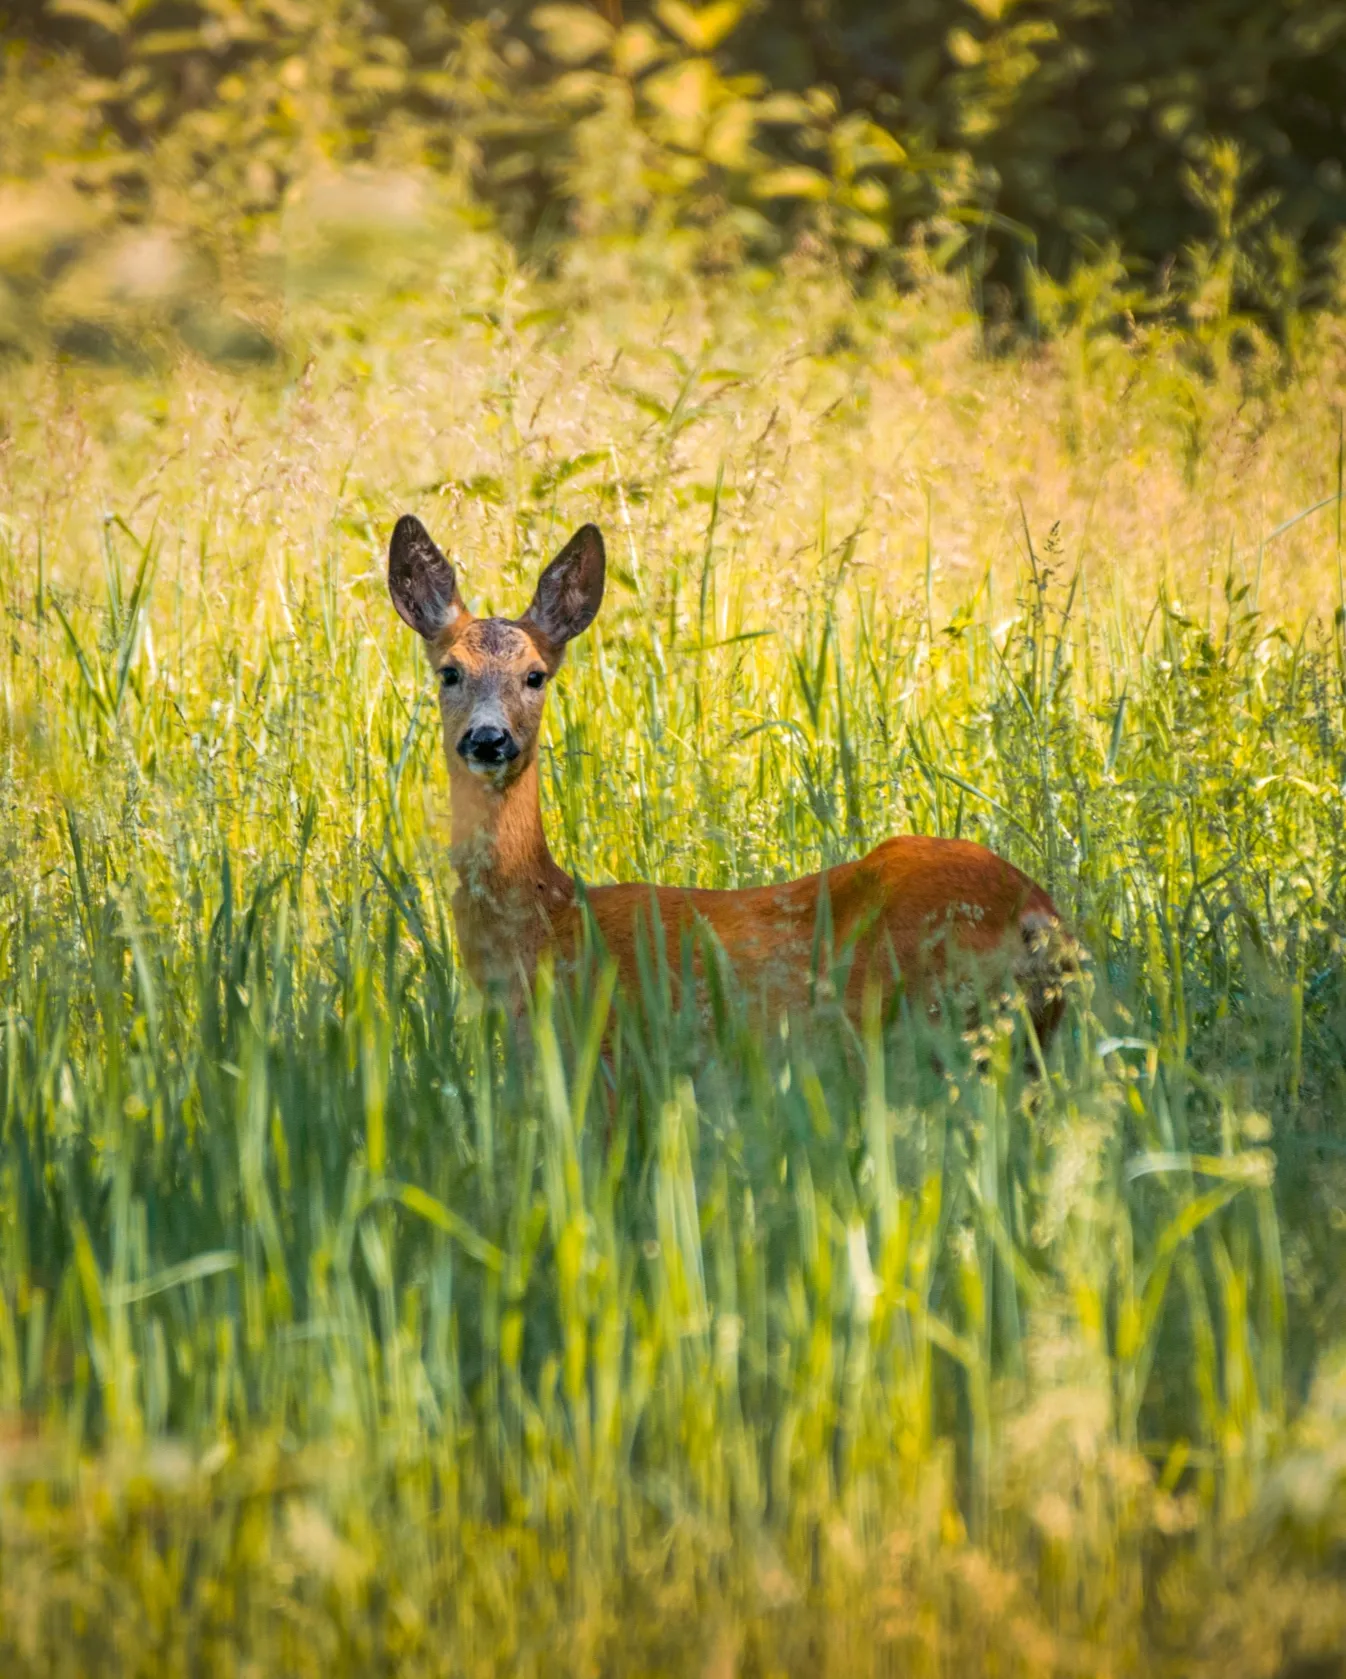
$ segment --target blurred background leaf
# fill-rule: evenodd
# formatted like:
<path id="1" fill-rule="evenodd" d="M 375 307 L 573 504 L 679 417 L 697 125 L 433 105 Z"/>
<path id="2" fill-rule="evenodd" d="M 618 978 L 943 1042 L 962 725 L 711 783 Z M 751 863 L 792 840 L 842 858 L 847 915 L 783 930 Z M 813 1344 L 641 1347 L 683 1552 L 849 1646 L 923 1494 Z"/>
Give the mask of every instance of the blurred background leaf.
<path id="1" fill-rule="evenodd" d="M 8 11 L 1 104 L 12 184 L 78 205 L 85 221 L 153 223 L 208 251 L 221 296 L 262 322 L 276 268 L 264 259 L 297 186 L 342 170 L 428 171 L 535 258 L 566 261 L 576 240 L 629 241 L 647 253 L 667 237 L 667 264 L 773 263 L 796 247 L 829 252 L 856 276 L 919 274 L 927 251 L 968 274 L 982 316 L 1042 328 L 1034 300 L 1039 281 L 1068 285 L 1074 269 L 1111 247 L 1175 315 L 1210 309 L 1213 285 L 1226 316 L 1252 312 L 1289 344 L 1295 315 L 1337 295 L 1337 232 L 1346 216 L 1346 140 L 1339 89 L 1346 84 L 1346 9 L 1335 0 L 1204 0 L 1178 9 L 1149 0 L 908 0 L 898 7 L 869 0 L 625 4 L 408 5 L 407 0 L 25 0 Z M 7 295 L 0 311 L 11 348 L 55 330 L 34 300 Z M 13 251 L 0 230 L 0 265 L 11 293 L 33 250 Z M 1237 210 L 1200 185 L 1215 166 L 1238 188 Z M 71 244 L 52 227 L 43 248 L 59 266 Z M 354 251 L 328 269 L 348 286 Z"/>

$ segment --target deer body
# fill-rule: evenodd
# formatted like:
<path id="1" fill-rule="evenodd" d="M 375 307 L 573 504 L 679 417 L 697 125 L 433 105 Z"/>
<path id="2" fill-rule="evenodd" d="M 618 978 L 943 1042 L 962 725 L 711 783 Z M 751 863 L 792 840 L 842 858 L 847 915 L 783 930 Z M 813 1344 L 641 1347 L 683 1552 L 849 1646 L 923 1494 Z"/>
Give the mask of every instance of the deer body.
<path id="1" fill-rule="evenodd" d="M 536 751 L 545 687 L 559 667 L 566 643 L 591 623 L 601 601 L 604 569 L 602 539 L 592 525 L 577 534 L 542 576 L 533 604 L 521 620 L 473 619 L 460 602 L 452 569 L 417 521 L 405 517 L 397 525 L 390 550 L 389 585 L 399 612 L 424 638 L 440 677 L 445 756 L 450 770 L 455 924 L 466 967 L 477 984 L 515 992 L 530 980 L 544 949 L 567 958 L 581 943 L 585 905 L 626 986 L 639 985 L 639 945 L 657 917 L 675 963 L 684 931 L 709 930 L 747 991 L 780 1008 L 803 1004 L 808 996 L 824 891 L 834 951 L 853 946 L 846 1001 L 854 1009 L 871 974 L 886 986 L 899 974 L 908 991 L 928 996 L 932 981 L 974 973 L 984 988 L 1021 985 L 1040 1038 L 1047 1038 L 1062 1012 L 1061 978 L 1073 964 L 1073 946 L 1047 893 L 1015 867 L 984 847 L 964 841 L 908 836 L 888 839 L 863 858 L 794 881 L 734 890 L 711 890 L 628 883 L 580 889 L 552 857 L 542 826 Z"/>

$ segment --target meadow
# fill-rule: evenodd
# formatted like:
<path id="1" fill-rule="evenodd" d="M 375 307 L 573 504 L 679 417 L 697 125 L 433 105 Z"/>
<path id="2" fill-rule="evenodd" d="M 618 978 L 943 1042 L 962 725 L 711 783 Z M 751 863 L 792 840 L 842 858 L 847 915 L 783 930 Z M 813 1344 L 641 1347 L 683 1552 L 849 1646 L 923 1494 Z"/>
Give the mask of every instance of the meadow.
<path id="1" fill-rule="evenodd" d="M 1121 274 L 1102 264 L 1040 301 L 1050 338 L 989 344 L 966 286 L 938 272 L 860 292 L 824 257 L 660 284 L 597 249 L 546 275 L 522 268 L 502 239 L 464 222 L 399 286 L 291 299 L 282 361 L 232 373 L 176 350 L 163 365 L 93 367 L 40 357 L 5 368 L 0 464 L 0 1660 L 6 1673 L 768 1675 L 1329 1674 L 1346 1644 L 1346 1367 L 1341 1361 L 1346 1121 L 1346 688 L 1341 427 L 1346 341 L 1332 312 L 1301 322 L 1292 354 L 1216 312 L 1183 329 L 1119 327 Z M 1001 850 L 1049 887 L 1094 958 L 1042 1069 L 1019 1028 L 930 1047 L 908 1016 L 849 1025 L 822 995 L 815 1020 L 761 1033 L 730 992 L 702 1019 L 656 966 L 641 998 L 614 996 L 602 970 L 539 986 L 525 1044 L 460 981 L 448 905 L 444 776 L 431 674 L 385 593 L 388 531 L 414 510 L 455 562 L 474 610 L 521 611 L 547 558 L 590 517 L 608 536 L 609 597 L 556 684 L 547 727 L 543 800 L 553 851 L 581 877 L 734 885 L 785 878 L 855 854 L 892 831 L 966 835 Z"/>

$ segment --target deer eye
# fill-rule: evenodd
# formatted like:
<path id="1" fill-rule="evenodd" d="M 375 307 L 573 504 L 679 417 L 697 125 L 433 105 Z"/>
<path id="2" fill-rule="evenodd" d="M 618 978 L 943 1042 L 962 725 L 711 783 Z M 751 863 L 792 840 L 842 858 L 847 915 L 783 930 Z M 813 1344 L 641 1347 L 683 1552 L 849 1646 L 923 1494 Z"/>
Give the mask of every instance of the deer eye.
<path id="1" fill-rule="evenodd" d="M 462 672 L 460 668 L 452 665 L 441 668 L 440 679 L 446 689 L 456 688 L 462 682 Z"/>
<path id="2" fill-rule="evenodd" d="M 545 671 L 535 670 L 529 672 L 525 678 L 525 685 L 531 689 L 540 689 L 544 686 L 546 679 Z"/>

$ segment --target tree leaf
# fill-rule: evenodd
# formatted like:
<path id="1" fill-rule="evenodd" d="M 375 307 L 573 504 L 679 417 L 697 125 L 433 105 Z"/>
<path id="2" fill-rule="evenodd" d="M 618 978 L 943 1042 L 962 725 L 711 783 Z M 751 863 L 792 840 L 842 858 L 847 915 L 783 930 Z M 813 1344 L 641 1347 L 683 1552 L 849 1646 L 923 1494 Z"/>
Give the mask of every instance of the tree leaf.
<path id="1" fill-rule="evenodd" d="M 888 230 L 879 222 L 865 215 L 852 214 L 845 217 L 841 226 L 842 235 L 852 244 L 868 250 L 878 250 L 886 248 L 890 241 Z"/>
<path id="2" fill-rule="evenodd" d="M 789 93 L 771 93 L 759 101 L 756 108 L 757 121 L 762 124 L 779 125 L 800 125 L 809 123 L 815 115 L 808 103 L 797 95 Z"/>
<path id="3" fill-rule="evenodd" d="M 756 127 L 755 106 L 748 100 L 736 100 L 716 113 L 706 138 L 705 153 L 710 161 L 725 168 L 742 170 L 749 166 L 752 142 Z"/>
<path id="4" fill-rule="evenodd" d="M 618 36 L 613 46 L 613 65 L 623 76 L 636 77 L 668 56 L 673 49 L 648 23 L 636 22 L 627 25 Z"/>
<path id="5" fill-rule="evenodd" d="M 536 8 L 529 19 L 538 33 L 549 56 L 561 63 L 573 65 L 583 64 L 612 46 L 615 33 L 610 23 L 598 13 L 586 6 L 567 4 L 548 4 Z"/>
<path id="6" fill-rule="evenodd" d="M 681 124 L 693 124 L 707 115 L 710 107 L 714 67 L 705 58 L 694 58 L 674 65 L 651 76 L 644 82 L 643 89 L 652 104 L 666 115 Z"/>
<path id="7" fill-rule="evenodd" d="M 740 0 L 720 0 L 708 6 L 694 8 L 679 0 L 658 0 L 656 14 L 665 27 L 687 46 L 699 53 L 711 52 L 733 31 L 743 15 L 744 7 Z"/>
<path id="8" fill-rule="evenodd" d="M 185 28 L 150 31 L 137 38 L 134 44 L 134 55 L 138 58 L 172 58 L 201 52 L 206 48 L 201 33 L 198 29 Z"/>
<path id="9" fill-rule="evenodd" d="M 795 165 L 769 171 L 752 183 L 754 196 L 762 199 L 791 198 L 822 200 L 828 197 L 830 188 L 827 177 L 820 172 L 804 165 Z"/>
<path id="10" fill-rule="evenodd" d="M 50 0 L 47 10 L 50 15 L 70 17 L 89 22 L 115 36 L 122 36 L 128 28 L 128 21 L 121 8 L 107 0 Z"/>

